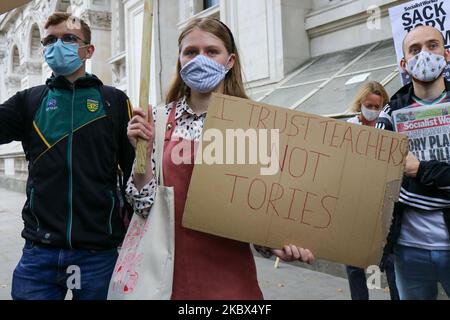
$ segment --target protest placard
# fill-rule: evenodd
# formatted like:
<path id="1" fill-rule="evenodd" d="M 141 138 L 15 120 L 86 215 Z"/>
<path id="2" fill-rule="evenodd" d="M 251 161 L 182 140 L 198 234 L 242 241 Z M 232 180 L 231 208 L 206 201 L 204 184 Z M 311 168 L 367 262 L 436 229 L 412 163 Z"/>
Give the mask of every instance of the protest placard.
<path id="1" fill-rule="evenodd" d="M 389 11 L 390 18 L 398 65 L 404 56 L 403 49 L 403 41 L 408 32 L 417 26 L 422 25 L 426 25 L 434 27 L 440 31 L 444 38 L 444 45 L 446 49 L 450 48 L 450 1 L 446 0 L 418 0 L 416 1 L 412 1 L 390 8 Z M 405 85 L 411 81 L 410 76 L 406 73 L 400 70 L 401 82 Z M 450 64 L 448 64 L 444 72 L 444 76 L 450 81 Z"/>
<path id="2" fill-rule="evenodd" d="M 345 122 L 267 105 L 233 97 L 214 94 L 211 100 L 204 128 L 202 143 L 198 150 L 184 214 L 183 225 L 189 228 L 237 240 L 279 249 L 286 244 L 293 244 L 310 249 L 318 258 L 364 267 L 378 263 L 391 218 L 393 203 L 398 197 L 408 143 L 407 137 L 399 134 L 351 124 Z"/>

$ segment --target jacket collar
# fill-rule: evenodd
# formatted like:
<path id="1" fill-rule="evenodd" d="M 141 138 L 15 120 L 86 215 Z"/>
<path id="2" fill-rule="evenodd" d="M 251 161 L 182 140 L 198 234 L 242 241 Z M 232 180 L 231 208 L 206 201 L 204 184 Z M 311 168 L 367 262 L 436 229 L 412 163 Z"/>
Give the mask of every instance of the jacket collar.
<path id="1" fill-rule="evenodd" d="M 410 105 L 413 97 L 414 95 L 414 88 L 412 82 L 404 86 L 392 96 L 390 105 L 393 110 L 397 110 L 406 107 Z M 445 85 L 445 90 L 450 93 L 450 82 L 444 79 Z"/>
<path id="2" fill-rule="evenodd" d="M 77 79 L 74 83 L 77 88 L 86 88 L 104 85 L 99 78 L 92 74 L 86 73 L 86 75 L 82 77 Z M 53 88 L 62 89 L 72 90 L 73 84 L 63 76 L 56 76 L 53 74 L 48 80 L 47 78 L 46 84 L 49 88 Z"/>

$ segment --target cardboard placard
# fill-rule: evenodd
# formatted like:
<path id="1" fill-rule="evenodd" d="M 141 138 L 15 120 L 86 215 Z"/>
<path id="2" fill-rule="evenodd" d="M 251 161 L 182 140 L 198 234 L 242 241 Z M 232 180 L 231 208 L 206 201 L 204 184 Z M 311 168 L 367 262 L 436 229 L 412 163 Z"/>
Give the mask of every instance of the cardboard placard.
<path id="1" fill-rule="evenodd" d="M 241 241 L 279 249 L 286 244 L 292 244 L 311 249 L 315 257 L 362 267 L 378 264 L 391 220 L 393 204 L 398 199 L 405 158 L 408 151 L 408 141 L 406 136 L 332 119 L 285 109 L 234 97 L 214 94 L 211 100 L 203 133 L 202 144 L 198 151 L 185 207 L 183 226 L 196 230 Z M 277 173 L 273 175 L 261 175 L 263 164 L 209 164 L 204 160 L 207 156 L 226 157 L 230 141 L 224 141 L 222 148 L 217 138 L 211 140 L 211 132 L 226 134 L 227 130 L 240 129 L 246 130 L 251 129 L 279 129 L 279 145 L 277 151 L 270 138 L 266 142 L 273 152 L 278 152 Z M 248 139 L 245 146 L 247 159 L 253 152 Z M 234 144 L 234 152 L 238 150 L 238 143 Z"/>
<path id="2" fill-rule="evenodd" d="M 0 6 L 0 14 L 1 14 L 24 5 L 32 0 L 16 0 L 14 1 L 1 1 Z"/>

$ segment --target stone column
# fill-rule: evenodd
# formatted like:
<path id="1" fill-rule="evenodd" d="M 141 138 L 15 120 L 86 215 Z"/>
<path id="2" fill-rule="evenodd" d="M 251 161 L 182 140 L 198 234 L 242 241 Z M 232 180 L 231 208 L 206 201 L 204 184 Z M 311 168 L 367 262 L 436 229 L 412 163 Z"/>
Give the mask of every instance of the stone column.
<path id="1" fill-rule="evenodd" d="M 85 63 L 87 72 L 92 73 L 101 79 L 104 84 L 111 85 L 112 83 L 112 69 L 108 62 L 111 56 L 111 1 L 107 0 L 71 0 L 71 11 L 75 16 L 79 17 L 89 24 L 92 34 L 92 43 L 96 49 L 93 57 Z"/>
<path id="2" fill-rule="evenodd" d="M 306 16 L 311 9 L 312 5 L 312 1 L 304 0 L 306 1 L 290 0 L 281 0 L 281 12 L 282 16 L 281 19 L 283 34 L 283 47 L 284 75 L 288 74 L 297 68 L 310 58 L 310 40 L 306 30 L 305 22 Z"/>
<path id="3" fill-rule="evenodd" d="M 21 88 L 23 89 L 32 87 L 37 86 L 42 84 L 42 62 L 36 62 L 28 61 L 30 62 L 25 62 L 22 66 L 25 76 L 22 78 L 21 83 Z"/>
<path id="4" fill-rule="evenodd" d="M 5 79 L 4 77 L 7 71 L 6 66 L 6 49 L 5 45 L 6 39 L 5 37 L 0 35 L 0 103 L 4 102 L 6 100 L 7 96 L 6 94 Z"/>
<path id="5" fill-rule="evenodd" d="M 111 7 L 112 15 L 111 32 L 112 54 L 108 62 L 112 70 L 112 85 L 125 92 L 129 91 L 127 87 L 128 83 L 126 66 L 125 31 L 125 20 L 123 0 L 111 0 Z"/>
<path id="6" fill-rule="evenodd" d="M 240 50 L 246 79 L 251 87 L 257 87 L 267 85 L 279 81 L 310 58 L 309 41 L 305 28 L 305 17 L 311 6 L 311 0 L 300 1 L 294 0 L 249 0 L 245 1 L 229 0 L 221 2 L 221 19 L 229 25 L 235 36 L 237 44 Z"/>
<path id="7" fill-rule="evenodd" d="M 178 0 L 154 0 L 153 34 L 150 91 L 150 102 L 154 105 L 161 103 L 164 99 L 164 93 L 174 74 L 177 54 L 178 18 Z M 137 105 L 139 99 L 141 51 L 143 20 L 143 0 L 123 0 L 124 7 L 125 41 L 126 59 L 127 92 L 132 101 L 133 105 Z"/>

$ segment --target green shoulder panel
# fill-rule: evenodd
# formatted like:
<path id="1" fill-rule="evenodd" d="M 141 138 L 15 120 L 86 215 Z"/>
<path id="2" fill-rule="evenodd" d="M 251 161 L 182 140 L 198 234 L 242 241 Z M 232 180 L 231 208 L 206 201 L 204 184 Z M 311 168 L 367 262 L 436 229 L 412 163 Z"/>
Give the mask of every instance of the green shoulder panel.
<path id="1" fill-rule="evenodd" d="M 97 88 L 90 88 L 76 89 L 74 96 L 72 91 L 56 89 L 50 90 L 48 94 L 43 100 L 41 105 L 36 112 L 33 125 L 34 129 L 49 148 L 66 137 L 72 132 L 92 123 L 106 116 L 106 111 L 104 107 L 100 92 Z"/>
<path id="2" fill-rule="evenodd" d="M 75 131 L 89 124 L 106 116 L 106 111 L 102 99 L 100 92 L 97 88 L 91 87 L 93 88 L 81 89 L 77 90 L 76 93 L 74 111 L 74 123 L 73 127 L 74 131 Z"/>
<path id="3" fill-rule="evenodd" d="M 72 95 L 66 93 L 69 91 L 61 90 L 49 90 L 48 94 L 43 100 L 41 105 L 36 112 L 33 125 L 35 129 L 41 138 L 49 148 L 57 142 L 69 134 L 71 125 L 70 116 L 71 118 L 71 111 L 70 109 L 72 101 Z"/>

